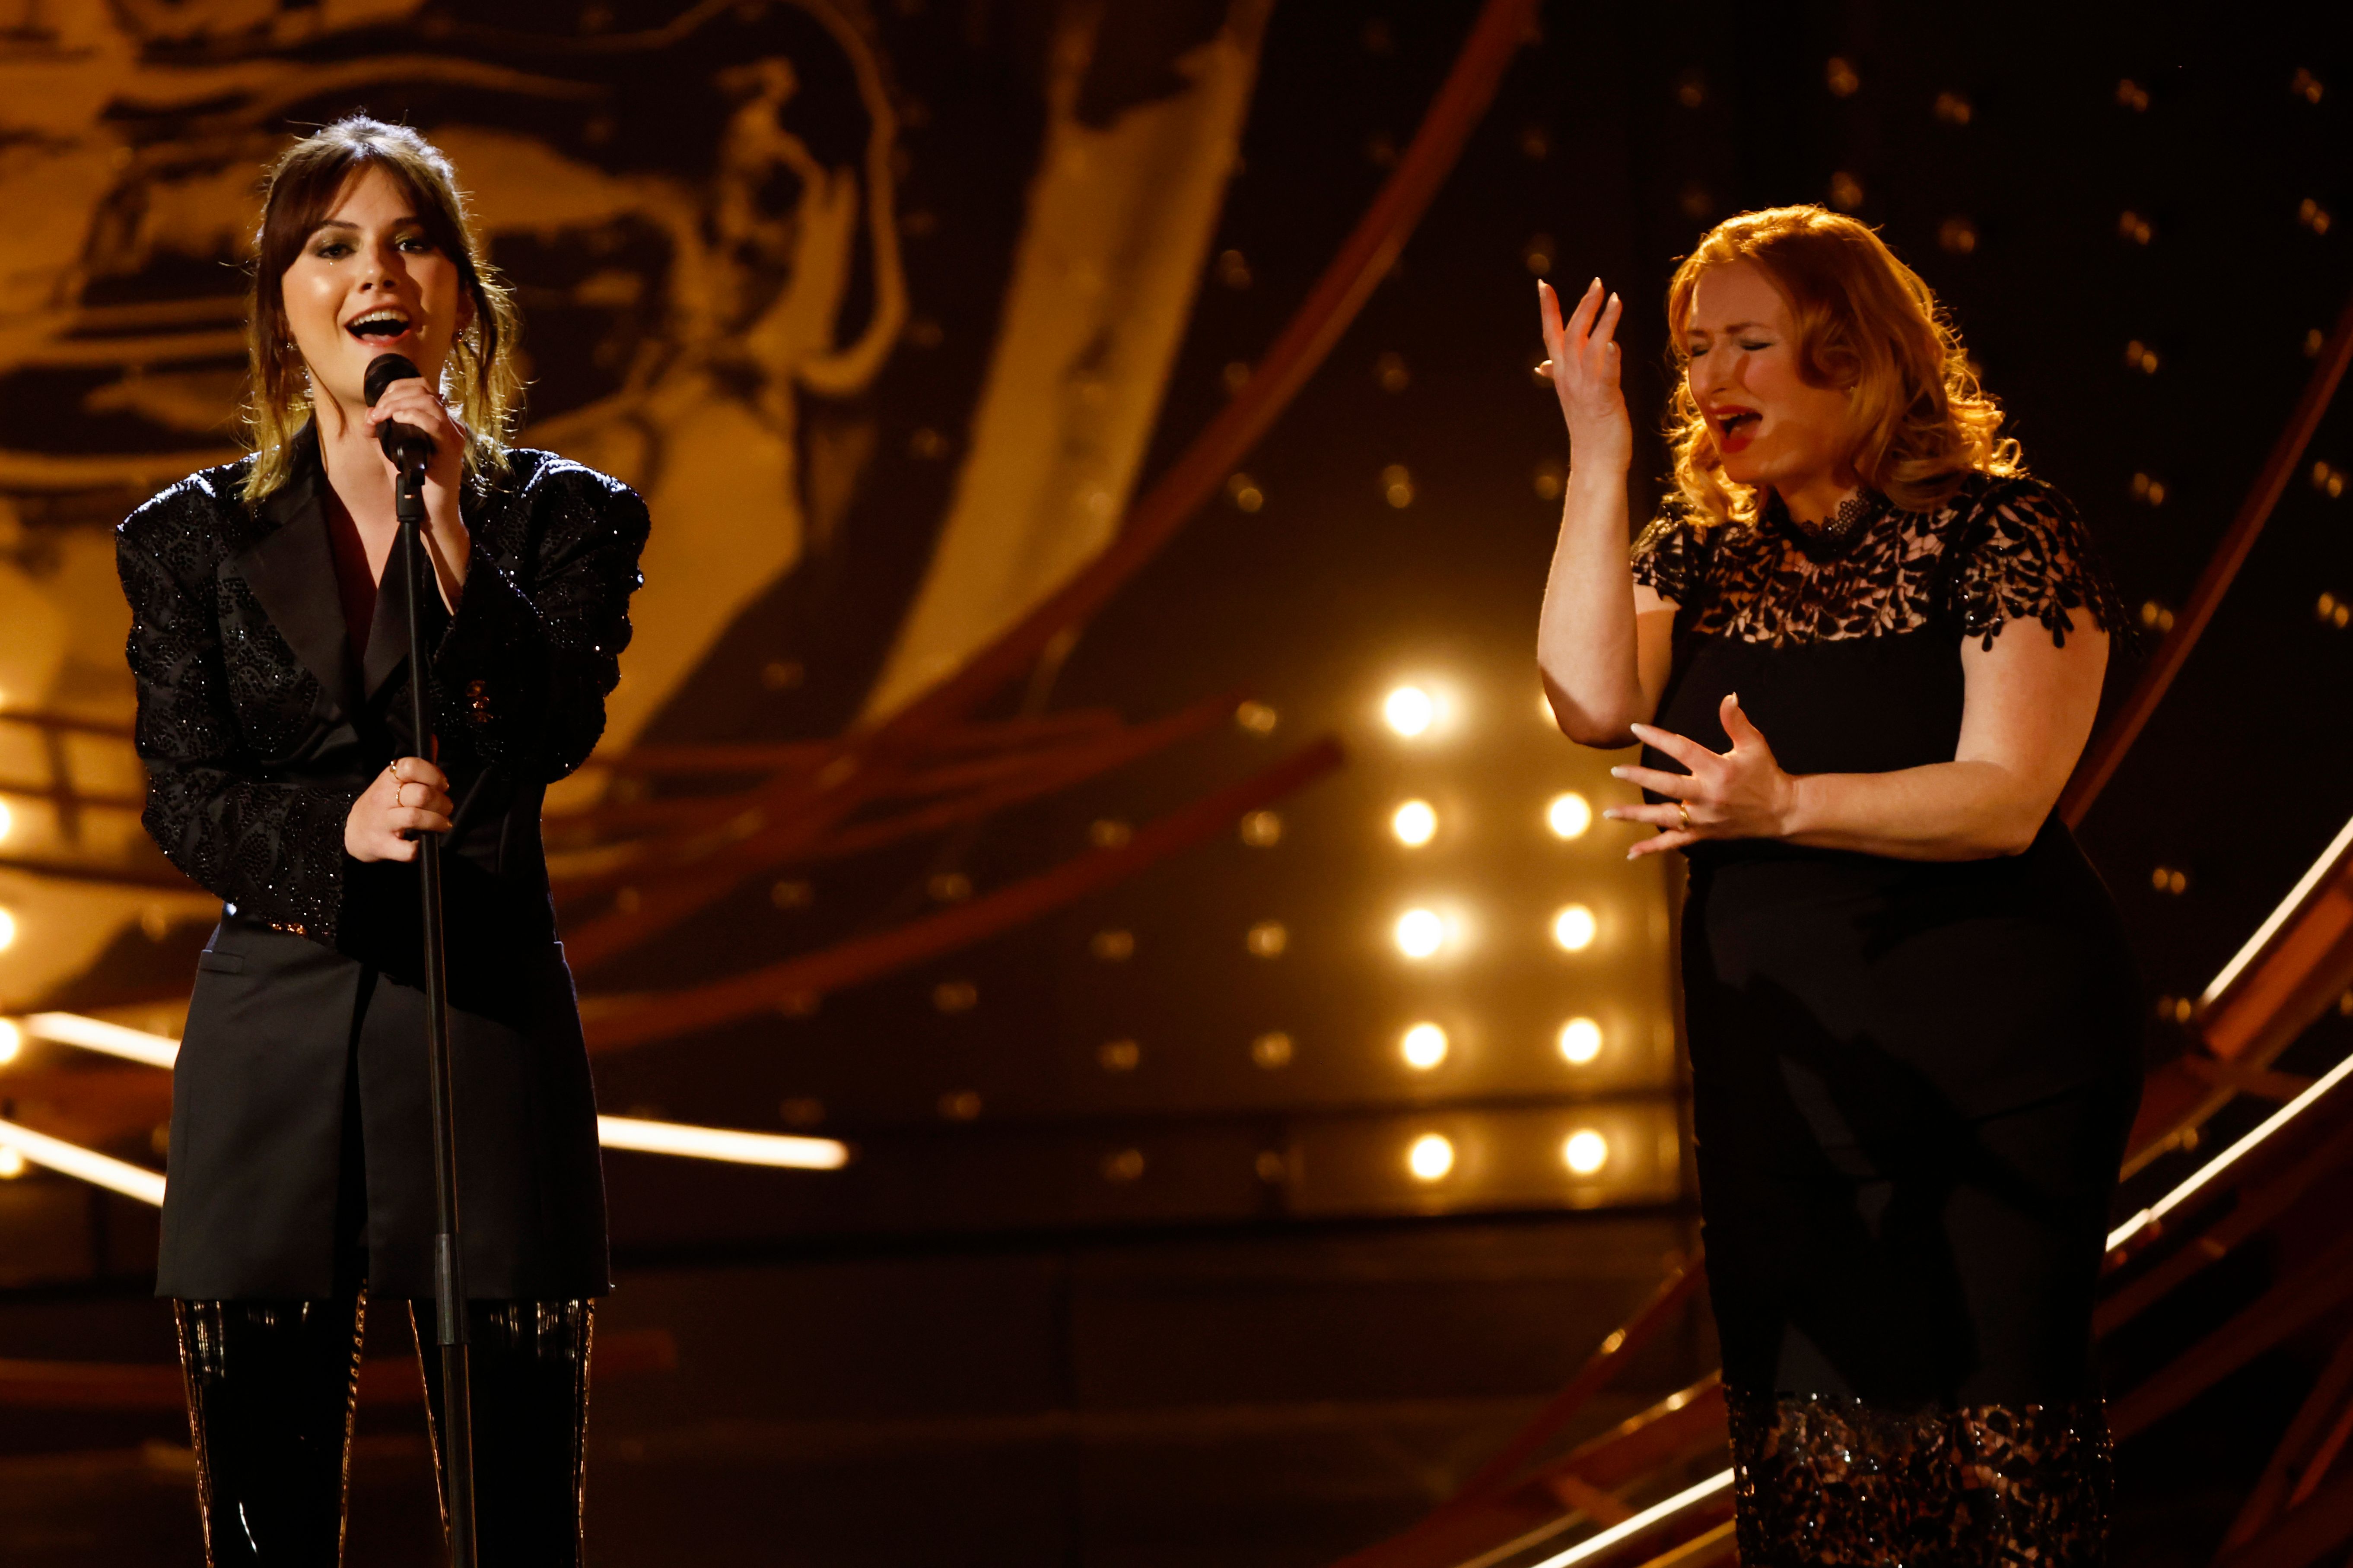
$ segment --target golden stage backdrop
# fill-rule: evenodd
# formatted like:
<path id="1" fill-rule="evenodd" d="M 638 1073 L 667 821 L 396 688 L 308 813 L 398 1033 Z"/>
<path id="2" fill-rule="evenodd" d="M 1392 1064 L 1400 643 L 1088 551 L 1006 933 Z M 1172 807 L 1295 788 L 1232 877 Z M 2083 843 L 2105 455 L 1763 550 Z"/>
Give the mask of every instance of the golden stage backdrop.
<path id="1" fill-rule="evenodd" d="M 607 753 L 652 731 L 723 737 L 822 730 L 902 705 L 1103 546 L 1126 506 L 1209 242 L 1249 97 L 1266 0 L 867 5 L 859 0 L 448 5 L 412 0 L 0 0 L 0 904 L 14 935 L 0 957 L 0 1009 L 38 1006 L 100 965 L 116 973 L 216 907 L 170 875 L 142 836 L 111 528 L 144 494 L 238 449 L 243 292 L 261 165 L 302 129 L 357 110 L 417 125 L 448 152 L 524 312 L 531 396 L 524 438 L 615 473 L 646 492 L 656 523 Z M 594 764 L 553 809 L 590 805 L 605 783 Z"/>

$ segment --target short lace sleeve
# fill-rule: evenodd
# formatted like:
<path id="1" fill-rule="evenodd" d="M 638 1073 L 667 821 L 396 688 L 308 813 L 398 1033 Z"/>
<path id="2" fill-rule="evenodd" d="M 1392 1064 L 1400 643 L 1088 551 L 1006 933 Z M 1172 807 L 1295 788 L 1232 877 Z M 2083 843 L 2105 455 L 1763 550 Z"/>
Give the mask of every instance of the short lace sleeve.
<path id="1" fill-rule="evenodd" d="M 1641 530 L 1631 545 L 1630 563 L 1634 583 L 1650 587 L 1662 598 L 1683 605 L 1691 599 L 1701 559 L 1694 531 L 1687 519 L 1672 511 L 1660 515 Z"/>
<path id="2" fill-rule="evenodd" d="M 2128 630 L 2122 605 L 2082 518 L 2063 494 L 2040 481 L 2021 478 L 1997 482 L 1986 490 L 1968 522 L 1963 558 L 1954 578 L 1954 602 L 1966 637 L 1981 638 L 1987 651 L 2009 621 L 2039 621 L 2063 647 L 2068 632 L 2077 629 L 2074 613 L 2083 612 L 2097 628 L 2114 635 Z"/>

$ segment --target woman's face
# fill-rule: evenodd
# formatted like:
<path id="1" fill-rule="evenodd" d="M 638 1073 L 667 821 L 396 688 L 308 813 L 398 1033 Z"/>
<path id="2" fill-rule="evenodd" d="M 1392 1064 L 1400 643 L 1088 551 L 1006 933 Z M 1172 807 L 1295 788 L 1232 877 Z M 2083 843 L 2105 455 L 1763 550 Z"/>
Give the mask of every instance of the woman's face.
<path id="1" fill-rule="evenodd" d="M 1810 385 L 1800 377 L 1798 338 L 1788 304 L 1766 273 L 1749 262 L 1734 262 L 1703 270 L 1694 286 L 1685 335 L 1687 388 L 1704 416 L 1726 478 L 1746 486 L 1770 486 L 1784 494 L 1824 479 L 1847 479 L 1849 397 L 1841 388 Z"/>
<path id="2" fill-rule="evenodd" d="M 280 280 L 286 318 L 311 379 L 314 401 L 329 397 L 349 413 L 364 409 L 366 366 L 380 353 L 398 353 L 416 363 L 428 386 L 436 386 L 453 341 L 472 321 L 473 302 L 463 288 L 458 265 L 429 239 L 404 187 L 381 168 L 371 168 L 346 184 L 326 218 L 314 229 Z"/>

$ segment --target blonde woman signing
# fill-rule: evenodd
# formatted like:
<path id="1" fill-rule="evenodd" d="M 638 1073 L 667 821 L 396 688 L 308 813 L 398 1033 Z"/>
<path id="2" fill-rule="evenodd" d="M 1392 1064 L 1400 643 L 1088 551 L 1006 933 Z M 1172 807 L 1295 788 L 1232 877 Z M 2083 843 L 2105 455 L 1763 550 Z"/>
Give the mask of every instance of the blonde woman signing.
<path id="1" fill-rule="evenodd" d="M 355 117 L 317 131 L 269 171 L 250 302 L 254 455 L 182 480 L 133 512 L 117 533 L 152 836 L 184 871 L 224 900 L 223 921 L 202 953 L 176 1071 L 157 1292 L 174 1300 L 185 1373 L 207 1560 L 214 1567 L 339 1563 L 359 1336 L 366 1297 L 409 1300 L 418 1323 L 431 1321 L 433 1197 L 415 834 L 444 835 L 452 1055 L 470 1316 L 480 1560 L 489 1568 L 578 1563 L 592 1300 L 609 1289 L 595 1103 L 571 979 L 557 942 L 539 822 L 544 787 L 582 763 L 601 733 L 649 521 L 638 497 L 593 469 L 501 441 L 518 392 L 513 307 L 482 257 L 446 159 L 413 131 Z M 431 570 L 408 580 L 395 557 L 393 471 L 375 437 L 386 417 L 427 434 L 436 449 L 424 486 Z M 435 647 L 426 679 L 438 765 L 408 734 L 406 605 L 413 594 Z M 367 365 L 390 351 L 421 370 L 367 405 Z M 442 1400 L 438 1355 L 421 1355 L 437 1426 Z"/>
<path id="2" fill-rule="evenodd" d="M 1659 829 L 1634 854 L 1683 850 L 1690 867 L 1682 959 L 1708 1274 L 1730 1397 L 1740 1554 L 1749 1568 L 1817 1563 L 2077 1566 L 2105 1563 L 2109 1447 L 2091 1363 L 2090 1318 L 2109 1203 L 2139 1088 L 2137 981 L 2110 898 L 2052 809 L 2091 727 L 2119 606 L 2067 501 L 2028 475 L 1925 284 L 1858 222 L 1801 206 L 1736 216 L 1708 234 L 1672 279 L 1667 315 L 1683 376 L 1674 395 L 1672 496 L 1626 552 L 1630 423 L 1620 391 L 1619 300 L 1597 280 L 1568 313 L 1543 289 L 1542 323 L 1574 460 L 1540 630 L 1539 662 L 1562 731 L 1588 746 L 1643 745 L 1641 765 L 1618 768 L 1649 803 L 1609 814 Z"/>

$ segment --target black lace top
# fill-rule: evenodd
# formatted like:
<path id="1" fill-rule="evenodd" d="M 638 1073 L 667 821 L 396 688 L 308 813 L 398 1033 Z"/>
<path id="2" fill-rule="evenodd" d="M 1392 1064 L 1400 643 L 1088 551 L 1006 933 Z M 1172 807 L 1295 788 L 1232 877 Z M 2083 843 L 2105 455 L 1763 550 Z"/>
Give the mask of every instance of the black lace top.
<path id="1" fill-rule="evenodd" d="M 1681 512 L 1662 514 L 1640 534 L 1632 550 L 1634 579 L 1680 605 L 1702 600 L 1687 631 L 1772 647 L 1910 633 L 1944 616 L 1986 646 L 2012 620 L 2040 622 L 2062 647 L 2079 610 L 2112 636 L 2126 628 L 2125 614 L 2078 513 L 2060 492 L 2032 478 L 1978 475 L 1935 511 L 1904 512 L 1873 492 L 1862 492 L 1825 523 L 1811 529 L 1795 522 L 1774 496 L 1755 524 L 1725 524 L 1703 531 Z"/>

